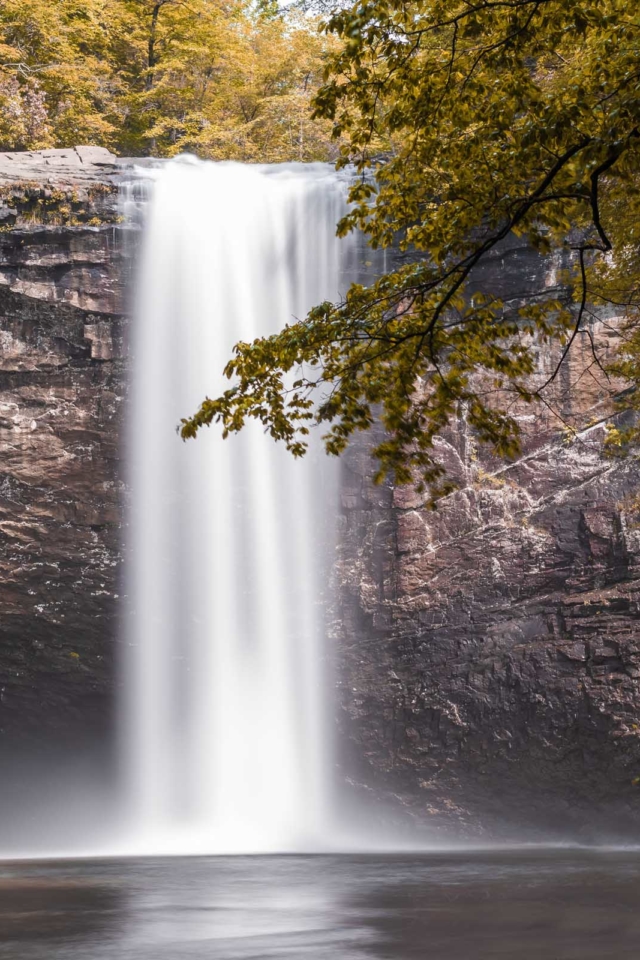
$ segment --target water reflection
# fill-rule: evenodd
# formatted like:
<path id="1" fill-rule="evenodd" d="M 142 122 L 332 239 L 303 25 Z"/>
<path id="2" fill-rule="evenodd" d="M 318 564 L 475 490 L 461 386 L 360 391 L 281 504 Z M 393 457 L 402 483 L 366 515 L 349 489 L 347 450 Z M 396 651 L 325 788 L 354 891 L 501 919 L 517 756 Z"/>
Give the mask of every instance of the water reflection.
<path id="1" fill-rule="evenodd" d="M 69 878 L 45 874 L 25 875 L 22 870 L 13 876 L 5 874 L 0 881 L 0 948 L 4 951 L 3 956 L 17 957 L 17 943 L 30 945 L 33 941 L 50 944 L 55 953 L 55 943 L 64 944 L 71 940 L 100 940 L 109 934 L 109 930 L 117 925 L 125 904 L 123 891 L 96 882 L 90 877 Z M 39 956 L 41 951 L 37 949 L 33 956 Z"/>
<path id="2" fill-rule="evenodd" d="M 89 861 L 5 864 L 0 870 L 0 957 L 23 960 L 260 960 L 294 957 L 298 960 L 541 960 L 637 960 L 640 941 L 640 858 L 637 854 L 551 851 L 399 857 L 253 857 L 120 861 Z"/>

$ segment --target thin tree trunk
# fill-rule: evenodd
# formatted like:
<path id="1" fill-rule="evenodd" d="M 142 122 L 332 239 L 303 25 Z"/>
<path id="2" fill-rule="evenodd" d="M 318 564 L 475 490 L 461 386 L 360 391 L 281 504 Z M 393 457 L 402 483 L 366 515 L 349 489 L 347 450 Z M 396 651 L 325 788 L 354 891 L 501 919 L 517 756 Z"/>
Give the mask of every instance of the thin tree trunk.
<path id="1" fill-rule="evenodd" d="M 154 81 L 154 73 L 157 62 L 156 51 L 157 28 L 158 24 L 160 9 L 167 0 L 158 0 L 152 8 L 150 30 L 148 44 L 148 66 L 145 87 L 146 92 L 151 92 Z M 149 155 L 155 156 L 157 146 L 155 138 L 151 138 L 149 144 Z"/>
<path id="2" fill-rule="evenodd" d="M 155 46 L 159 13 L 164 2 L 159 2 L 154 5 L 151 15 L 151 21 L 149 38 L 148 43 L 148 68 L 145 86 L 147 91 L 152 89 L 154 77 L 154 71 L 156 64 Z"/>

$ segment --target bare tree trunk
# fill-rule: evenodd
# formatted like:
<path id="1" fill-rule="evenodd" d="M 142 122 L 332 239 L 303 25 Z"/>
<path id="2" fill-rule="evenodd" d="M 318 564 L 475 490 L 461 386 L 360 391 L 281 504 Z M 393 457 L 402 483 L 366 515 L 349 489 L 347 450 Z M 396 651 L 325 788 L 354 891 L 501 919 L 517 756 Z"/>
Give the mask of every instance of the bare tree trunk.
<path id="1" fill-rule="evenodd" d="M 154 81 L 154 71 L 157 64 L 156 47 L 157 31 L 160 9 L 168 0 L 158 0 L 152 8 L 150 29 L 148 43 L 148 55 L 147 74 L 145 82 L 145 91 L 149 93 L 152 89 Z M 155 155 L 157 145 L 155 138 L 151 138 L 149 144 L 149 154 Z"/>
<path id="2" fill-rule="evenodd" d="M 155 48 L 158 22 L 160 10 L 163 5 L 163 0 L 159 0 L 152 9 L 150 30 L 148 44 L 148 70 L 145 84 L 145 88 L 148 92 L 153 87 L 154 71 L 157 62 Z"/>

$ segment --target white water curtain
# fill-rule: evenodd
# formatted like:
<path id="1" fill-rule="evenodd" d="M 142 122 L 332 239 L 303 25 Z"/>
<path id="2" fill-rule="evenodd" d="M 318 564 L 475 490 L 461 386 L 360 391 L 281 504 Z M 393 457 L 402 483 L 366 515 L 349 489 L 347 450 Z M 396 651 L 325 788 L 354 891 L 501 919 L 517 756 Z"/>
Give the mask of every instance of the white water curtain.
<path id="1" fill-rule="evenodd" d="M 123 737 L 132 825 L 140 850 L 151 852 L 252 852 L 323 849 L 330 833 L 331 706 L 325 661 L 326 570 L 337 510 L 336 466 L 316 447 L 304 461 L 296 461 L 254 423 L 241 435 L 222 441 L 217 425 L 184 444 L 175 431 L 181 417 L 193 413 L 205 395 L 214 396 L 228 384 L 221 373 L 235 342 L 274 332 L 321 300 L 338 298 L 344 242 L 335 238 L 335 225 L 345 209 L 344 183 L 325 165 L 263 167 L 206 163 L 179 157 L 156 172 L 147 209 L 137 287 L 132 349 L 134 354 L 130 438 L 131 484 L 129 591 L 131 611 L 124 664 L 125 719 Z"/>

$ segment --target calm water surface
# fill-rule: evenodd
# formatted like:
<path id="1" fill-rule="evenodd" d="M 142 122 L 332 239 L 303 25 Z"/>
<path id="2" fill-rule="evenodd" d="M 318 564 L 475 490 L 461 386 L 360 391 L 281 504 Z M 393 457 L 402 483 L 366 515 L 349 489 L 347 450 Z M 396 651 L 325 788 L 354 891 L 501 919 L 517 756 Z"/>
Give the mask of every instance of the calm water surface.
<path id="1" fill-rule="evenodd" d="M 24 862 L 0 864 L 0 957 L 21 960 L 263 960 L 271 957 L 301 960 L 482 960 L 637 960 L 640 956 L 640 854 L 553 851 L 521 852 L 469 853 L 374 857 L 323 856 Z"/>

